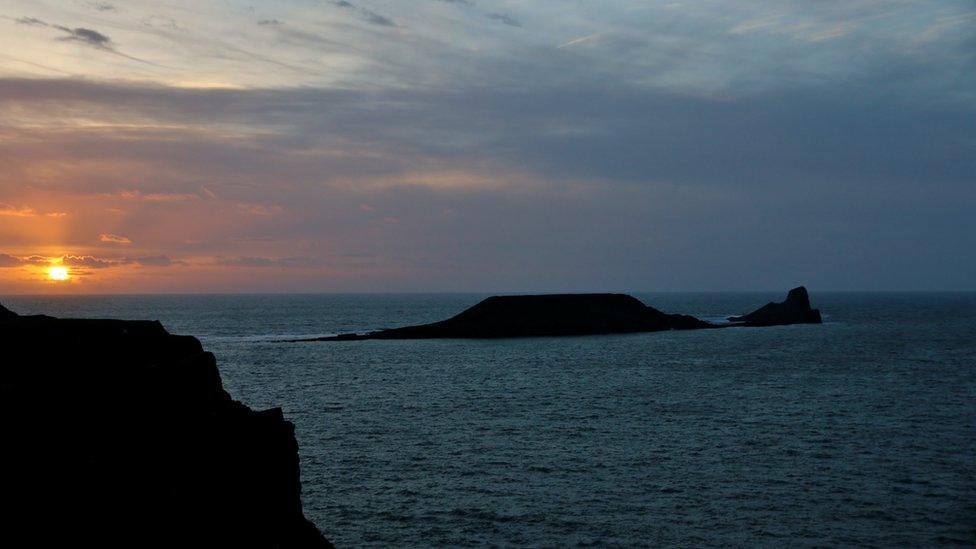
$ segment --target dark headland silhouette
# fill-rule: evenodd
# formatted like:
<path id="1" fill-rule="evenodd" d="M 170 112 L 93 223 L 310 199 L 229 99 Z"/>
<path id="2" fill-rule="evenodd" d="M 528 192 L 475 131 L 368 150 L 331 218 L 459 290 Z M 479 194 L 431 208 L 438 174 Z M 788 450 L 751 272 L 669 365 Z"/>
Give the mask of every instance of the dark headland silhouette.
<path id="1" fill-rule="evenodd" d="M 19 316 L 0 305 L 0 412 L 3 440 L 0 458 L 4 518 L 0 544 L 6 547 L 244 547 L 267 548 L 332 547 L 313 524 L 304 518 L 301 504 L 298 449 L 292 424 L 284 419 L 280 408 L 255 412 L 225 393 L 214 358 L 194 337 L 171 335 L 156 321 L 58 319 L 46 316 Z"/>
<path id="2" fill-rule="evenodd" d="M 786 300 L 780 303 L 770 303 L 749 314 L 730 318 L 728 323 L 719 324 L 707 322 L 688 315 L 665 313 L 644 304 L 634 297 L 623 294 L 566 294 L 503 296 L 490 297 L 449 319 L 435 323 L 376 331 L 361 334 L 353 333 L 292 341 L 351 341 L 373 339 L 491 338 L 591 335 L 719 328 L 738 326 L 766 326 L 822 322 L 819 310 L 811 309 L 807 289 L 801 286 L 790 290 Z"/>

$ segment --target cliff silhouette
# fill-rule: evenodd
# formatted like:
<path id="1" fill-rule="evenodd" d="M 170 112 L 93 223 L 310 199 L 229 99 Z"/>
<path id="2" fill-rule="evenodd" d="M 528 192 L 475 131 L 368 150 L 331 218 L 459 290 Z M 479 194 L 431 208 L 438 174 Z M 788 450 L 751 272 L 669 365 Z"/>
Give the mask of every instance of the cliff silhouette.
<path id="1" fill-rule="evenodd" d="M 0 538 L 5 546 L 182 547 L 328 548 L 332 546 L 302 513 L 298 452 L 293 425 L 284 419 L 280 407 L 257 412 L 232 399 L 223 388 L 215 359 L 194 337 L 171 335 L 156 321 L 61 319 L 44 316 L 20 316 L 0 306 L 0 419 L 4 440 L 0 457 L 5 515 Z"/>

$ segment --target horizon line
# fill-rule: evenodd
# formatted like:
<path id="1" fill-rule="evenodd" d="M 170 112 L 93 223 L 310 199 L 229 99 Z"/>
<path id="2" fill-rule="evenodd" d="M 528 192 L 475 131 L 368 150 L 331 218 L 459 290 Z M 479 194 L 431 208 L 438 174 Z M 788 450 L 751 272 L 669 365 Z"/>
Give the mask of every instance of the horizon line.
<path id="1" fill-rule="evenodd" d="M 51 293 L 0 293 L 0 299 L 7 297 L 104 297 L 183 296 L 252 296 L 367 295 L 381 296 L 386 295 L 532 295 L 555 294 L 734 294 L 751 294 L 788 292 L 791 288 L 785 289 L 717 290 L 612 290 L 596 291 L 592 290 L 546 291 L 518 290 L 513 291 L 495 290 L 441 291 L 308 291 L 208 292 L 204 291 L 176 292 L 129 292 Z M 926 294 L 953 293 L 957 294 L 976 293 L 976 289 L 836 289 L 812 290 L 806 288 L 813 294 Z"/>

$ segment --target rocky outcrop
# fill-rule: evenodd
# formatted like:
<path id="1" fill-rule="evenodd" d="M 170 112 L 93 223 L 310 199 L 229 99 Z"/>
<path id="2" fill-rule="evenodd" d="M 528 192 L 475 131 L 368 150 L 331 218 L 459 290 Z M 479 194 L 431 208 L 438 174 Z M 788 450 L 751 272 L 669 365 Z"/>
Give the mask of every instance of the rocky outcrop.
<path id="1" fill-rule="evenodd" d="M 805 287 L 801 286 L 789 291 L 786 300 L 779 303 L 771 302 L 757 310 L 743 316 L 729 317 L 728 320 L 733 323 L 749 326 L 766 326 L 808 323 L 821 324 L 822 320 L 820 310 L 811 308 L 808 293 Z"/>
<path id="2" fill-rule="evenodd" d="M 352 333 L 292 341 L 352 341 L 372 339 L 492 338 L 591 335 L 719 328 L 739 326 L 765 326 L 777 324 L 820 323 L 819 311 L 810 309 L 806 288 L 800 287 L 790 291 L 786 301 L 780 304 L 772 303 L 746 316 L 730 318 L 728 324 L 713 324 L 688 315 L 664 313 L 643 303 L 634 297 L 623 294 L 557 294 L 490 297 L 449 319 L 435 323 L 362 333 Z"/>
<path id="3" fill-rule="evenodd" d="M 707 328 L 715 326 L 690 316 L 667 314 L 647 306 L 632 296 L 621 294 L 552 294 L 548 295 L 498 296 L 488 298 L 449 319 L 436 323 L 371 332 L 366 334 L 350 334 L 314 339 L 319 340 L 343 341 L 363 339 L 493 338 L 586 335 L 661 331 L 665 330 Z"/>
<path id="4" fill-rule="evenodd" d="M 0 422 L 4 439 L 0 460 L 5 527 L 0 533 L 3 546 L 190 547 L 332 547 L 315 526 L 305 519 L 301 508 L 298 451 L 292 423 L 285 421 L 279 408 L 257 412 L 232 399 L 222 386 L 215 360 L 194 337 L 170 335 L 159 322 L 64 319 L 18 316 L 0 307 Z"/>

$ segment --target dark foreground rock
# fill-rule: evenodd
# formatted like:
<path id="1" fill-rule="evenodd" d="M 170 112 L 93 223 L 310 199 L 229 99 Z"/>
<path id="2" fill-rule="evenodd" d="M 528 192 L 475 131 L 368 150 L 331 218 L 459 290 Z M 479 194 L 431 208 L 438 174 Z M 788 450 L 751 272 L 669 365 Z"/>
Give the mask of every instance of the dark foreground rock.
<path id="1" fill-rule="evenodd" d="M 822 323 L 821 315 L 819 310 L 811 308 L 808 293 L 805 287 L 801 286 L 789 291 L 785 301 L 778 303 L 772 302 L 746 315 L 735 317 L 729 317 L 729 321 L 733 323 L 740 323 L 747 326 L 766 326 L 811 323 L 818 324 Z"/>
<path id="2" fill-rule="evenodd" d="M 790 305 L 780 308 L 781 304 L 770 304 L 731 324 L 714 324 L 686 315 L 665 313 L 645 305 L 634 297 L 623 294 L 563 294 L 490 297 L 449 319 L 429 324 L 376 331 L 363 334 L 346 334 L 295 341 L 350 341 L 370 339 L 492 338 L 589 335 L 717 328 L 746 325 L 753 326 L 812 322 L 810 314 L 803 314 L 803 304 L 798 301 L 802 290 L 807 312 L 810 304 L 803 287 L 791 290 L 786 302 Z M 816 318 L 819 323 L 819 311 L 814 311 Z M 767 324 L 764 320 L 779 320 Z"/>
<path id="3" fill-rule="evenodd" d="M 138 321 L 59 319 L 43 316 L 18 316 L 0 306 L 0 422 L 3 440 L 0 461 L 4 514 L 0 545 L 7 547 L 332 547 L 315 526 L 304 518 L 301 505 L 298 452 L 293 425 L 284 419 L 280 409 L 253 411 L 224 392 L 213 354 L 204 351 L 196 338 L 169 334 L 158 322 Z"/>

